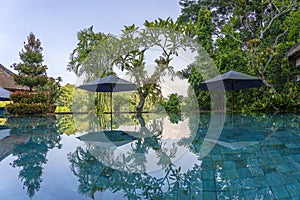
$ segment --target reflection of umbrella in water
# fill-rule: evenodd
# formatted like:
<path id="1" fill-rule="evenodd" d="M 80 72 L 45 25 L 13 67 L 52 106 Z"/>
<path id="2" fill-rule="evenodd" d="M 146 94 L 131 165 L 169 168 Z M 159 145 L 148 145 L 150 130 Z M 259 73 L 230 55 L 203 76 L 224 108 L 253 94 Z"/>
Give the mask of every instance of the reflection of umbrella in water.
<path id="1" fill-rule="evenodd" d="M 130 132 L 118 130 L 111 130 L 107 131 L 91 132 L 86 134 L 78 137 L 77 138 L 85 142 L 92 143 L 93 145 L 97 145 L 103 147 L 109 148 L 113 148 L 121 146 L 131 142 L 137 139 L 137 138 L 132 136 L 128 134 Z"/>
<path id="2" fill-rule="evenodd" d="M 206 138 L 205 140 L 222 146 L 233 150 L 248 148 L 255 145 L 259 144 L 259 140 L 258 139 L 260 135 L 258 135 L 255 131 L 254 133 L 250 127 L 246 128 L 236 127 L 238 128 L 226 128 L 224 127 L 220 136 L 217 140 L 213 139 Z"/>
<path id="3" fill-rule="evenodd" d="M 10 99 L 10 94 L 11 92 L 3 88 L 0 88 L 0 101 L 9 101 Z"/>
<path id="4" fill-rule="evenodd" d="M 1 127 L 0 125 L 0 141 L 3 137 L 4 138 L 10 135 L 10 133 L 9 133 L 11 129 L 10 129 L 7 127 Z"/>
<path id="5" fill-rule="evenodd" d="M 111 131 L 112 129 L 112 92 L 119 92 L 136 90 L 137 88 L 135 84 L 125 80 L 112 75 L 111 75 L 100 78 L 99 78 L 91 82 L 89 82 L 79 86 L 78 88 L 89 91 L 94 92 L 110 92 L 110 102 L 111 112 L 110 110 L 111 118 Z"/>
<path id="6" fill-rule="evenodd" d="M 259 78 L 245 74 L 238 72 L 233 71 L 229 71 L 229 72 L 222 74 L 210 79 L 205 81 L 201 83 L 198 87 L 205 90 L 223 90 L 223 89 L 232 91 L 232 112 L 234 109 L 234 90 L 238 90 L 252 88 L 259 87 L 264 85 L 262 80 Z"/>
<path id="7" fill-rule="evenodd" d="M 215 143 L 230 149 L 234 150 L 246 148 L 250 146 L 253 146 L 259 143 L 258 141 L 249 141 L 233 142 L 226 142 L 217 140 L 205 139 L 206 140 L 210 142 Z"/>

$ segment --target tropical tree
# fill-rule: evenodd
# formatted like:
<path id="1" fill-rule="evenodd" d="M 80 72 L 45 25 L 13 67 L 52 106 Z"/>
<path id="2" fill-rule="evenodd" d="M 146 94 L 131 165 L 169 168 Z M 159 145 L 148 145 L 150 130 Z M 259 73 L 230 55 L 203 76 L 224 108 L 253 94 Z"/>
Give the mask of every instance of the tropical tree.
<path id="1" fill-rule="evenodd" d="M 70 56 L 70 60 L 68 64 L 67 70 L 74 72 L 78 77 L 84 77 L 84 82 L 86 82 L 102 77 L 109 75 L 114 74 L 112 70 L 111 65 L 112 60 L 109 59 L 111 56 L 105 53 L 114 51 L 110 50 L 111 46 L 109 42 L 105 43 L 106 46 L 102 48 L 99 48 L 100 45 L 103 46 L 105 41 L 109 40 L 113 41 L 114 37 L 112 35 L 101 33 L 102 32 L 97 33 L 93 31 L 93 26 L 89 27 L 89 28 L 81 30 L 77 33 L 78 42 L 76 47 L 73 51 Z M 107 102 L 109 102 L 109 94 L 103 93 L 98 93 L 95 99 L 95 104 L 94 106 L 97 114 L 107 112 L 110 108 Z M 81 96 L 81 92 L 75 89 L 74 94 L 74 101 L 77 105 L 77 96 Z M 78 106 L 82 106 L 82 104 L 78 103 Z M 101 54 L 103 56 L 97 56 Z M 92 96 L 88 98 L 93 98 Z M 74 109 L 79 109 L 78 107 Z"/>
<path id="2" fill-rule="evenodd" d="M 78 75 L 85 75 L 87 81 L 93 77 L 115 73 L 112 66 L 116 65 L 130 76 L 132 81 L 136 83 L 138 87 L 139 102 L 136 108 L 136 112 L 141 112 L 147 100 L 157 100 L 161 94 L 160 85 L 163 77 L 169 76 L 173 78 L 175 74 L 174 68 L 171 65 L 171 60 L 178 56 L 180 48 L 184 49 L 192 46 L 191 41 L 185 36 L 189 34 L 189 29 L 168 18 L 165 20 L 160 19 L 152 22 L 145 21 L 144 28 L 140 29 L 134 25 L 129 26 L 125 26 L 120 37 L 118 38 L 108 34 L 99 34 L 91 33 L 93 29 L 84 30 L 85 34 L 79 32 L 78 36 L 88 36 L 85 38 L 77 37 L 80 41 L 77 48 L 74 50 L 69 63 L 69 69 L 73 71 Z M 151 74 L 147 72 L 145 55 L 154 48 L 158 50 L 162 53 L 152 60 L 154 64 L 153 69 L 155 71 Z M 95 40 L 94 34 L 98 36 Z M 91 45 L 81 45 L 86 43 Z M 81 59 L 85 56 L 85 60 Z"/>
<path id="3" fill-rule="evenodd" d="M 280 110 L 295 106 L 300 99 L 293 95 L 299 91 L 296 81 L 297 69 L 289 64 L 284 57 L 289 48 L 299 41 L 299 1 L 295 0 L 284 1 L 274 1 L 268 0 L 260 2 L 258 1 L 219 1 L 205 0 L 195 1 L 181 0 L 182 13 L 178 21 L 185 22 L 192 21 L 194 22 L 205 21 L 205 15 L 202 14 L 204 5 L 211 13 L 211 25 L 213 32 L 209 29 L 205 30 L 202 25 L 195 28 L 205 32 L 212 40 L 212 51 L 207 50 L 214 59 L 221 73 L 230 70 L 236 70 L 260 77 L 263 81 L 268 90 L 254 90 L 255 95 L 243 91 L 237 95 L 238 103 L 242 107 L 247 101 L 251 104 L 259 102 L 255 107 L 259 105 L 260 109 L 273 110 Z M 205 46 L 207 39 L 197 34 L 198 42 Z M 260 100 L 255 100 L 256 96 Z M 282 106 L 284 104 L 289 106 Z"/>
<path id="4" fill-rule="evenodd" d="M 190 48 L 195 48 L 192 42 L 188 36 L 190 33 L 190 29 L 186 24 L 182 25 L 177 21 L 174 21 L 169 18 L 165 20 L 159 19 L 152 22 L 145 21 L 144 26 L 146 27 L 140 30 L 133 25 L 131 26 L 126 26 L 121 37 L 120 44 L 122 54 L 113 62 L 133 78 L 138 87 L 138 92 L 140 100 L 136 108 L 136 112 L 141 112 L 149 95 L 155 93 L 160 94 L 160 84 L 164 77 L 170 76 L 172 81 L 176 74 L 176 73 L 171 63 L 172 60 L 179 55 L 180 50 L 184 50 Z M 155 49 L 162 53 L 154 60 L 155 64 L 153 67 L 153 73 L 151 74 L 147 72 L 146 65 L 145 56 L 151 49 Z M 157 94 L 152 96 L 157 97 Z"/>
<path id="5" fill-rule="evenodd" d="M 70 60 L 68 64 L 67 70 L 72 71 L 77 75 L 82 75 L 80 74 L 84 72 L 80 70 L 80 69 L 83 64 L 88 56 L 97 46 L 103 40 L 108 36 L 103 33 L 95 33 L 93 30 L 93 26 L 90 27 L 82 30 L 77 33 L 77 37 L 78 41 L 77 46 L 73 51 L 70 56 Z"/>

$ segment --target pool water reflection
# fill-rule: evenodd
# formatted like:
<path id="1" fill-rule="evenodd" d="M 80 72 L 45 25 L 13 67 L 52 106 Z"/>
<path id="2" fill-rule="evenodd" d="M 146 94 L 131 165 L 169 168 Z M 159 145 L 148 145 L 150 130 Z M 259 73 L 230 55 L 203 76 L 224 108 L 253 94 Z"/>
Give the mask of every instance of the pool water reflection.
<path id="1" fill-rule="evenodd" d="M 211 118 L 211 114 L 202 114 L 197 118 L 190 116 L 177 117 L 175 121 L 166 116 L 148 114 L 139 119 L 132 116 L 121 116 L 115 118 L 114 130 L 102 130 L 103 120 L 93 116 L 83 115 L 59 115 L 51 117 L 12 117 L 7 120 L 5 126 L 1 126 L 0 149 L 0 189 L 1 199 L 144 199 L 300 199 L 300 116 L 292 114 L 268 115 L 264 114 L 254 115 L 227 115 L 221 135 L 218 139 L 207 137 L 207 132 Z M 207 150 L 208 154 L 202 154 Z"/>

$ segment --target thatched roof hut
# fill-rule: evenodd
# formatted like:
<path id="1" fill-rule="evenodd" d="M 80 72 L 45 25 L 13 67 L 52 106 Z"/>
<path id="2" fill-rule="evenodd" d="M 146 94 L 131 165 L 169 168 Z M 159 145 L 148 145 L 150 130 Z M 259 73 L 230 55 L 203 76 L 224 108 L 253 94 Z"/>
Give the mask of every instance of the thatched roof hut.
<path id="1" fill-rule="evenodd" d="M 11 71 L 0 64 L 0 87 L 1 87 L 8 90 L 12 91 L 21 90 L 29 90 L 29 88 L 24 86 L 16 85 L 13 77 L 14 77 L 15 74 Z"/>

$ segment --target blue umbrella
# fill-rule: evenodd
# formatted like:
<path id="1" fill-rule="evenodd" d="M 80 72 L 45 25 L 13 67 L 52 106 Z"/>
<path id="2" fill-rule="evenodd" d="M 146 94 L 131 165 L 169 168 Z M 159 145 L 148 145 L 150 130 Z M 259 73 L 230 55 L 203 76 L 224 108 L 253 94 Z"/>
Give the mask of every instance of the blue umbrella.
<path id="1" fill-rule="evenodd" d="M 78 87 L 78 88 L 86 90 L 93 92 L 116 92 L 129 91 L 136 90 L 137 88 L 135 84 L 125 80 L 112 75 L 108 75 L 110 76 L 106 76 L 84 84 Z"/>
<path id="2" fill-rule="evenodd" d="M 217 76 L 201 83 L 198 87 L 205 90 L 223 90 L 223 89 L 232 91 L 232 111 L 234 108 L 234 90 L 240 90 L 244 89 L 260 87 L 264 85 L 262 79 L 252 76 L 231 70 L 231 71 L 228 72 Z"/>
<path id="3" fill-rule="evenodd" d="M 92 92 L 110 92 L 110 96 L 111 116 L 111 121 L 112 119 L 112 92 L 119 92 L 136 90 L 137 88 L 135 84 L 125 80 L 112 75 L 108 75 L 110 76 L 106 76 L 84 84 L 79 86 L 78 88 Z M 111 123 L 111 130 L 112 128 L 112 121 Z"/>
<path id="4" fill-rule="evenodd" d="M 11 92 L 3 88 L 0 88 L 0 101 L 9 101 L 10 99 L 10 94 Z"/>

